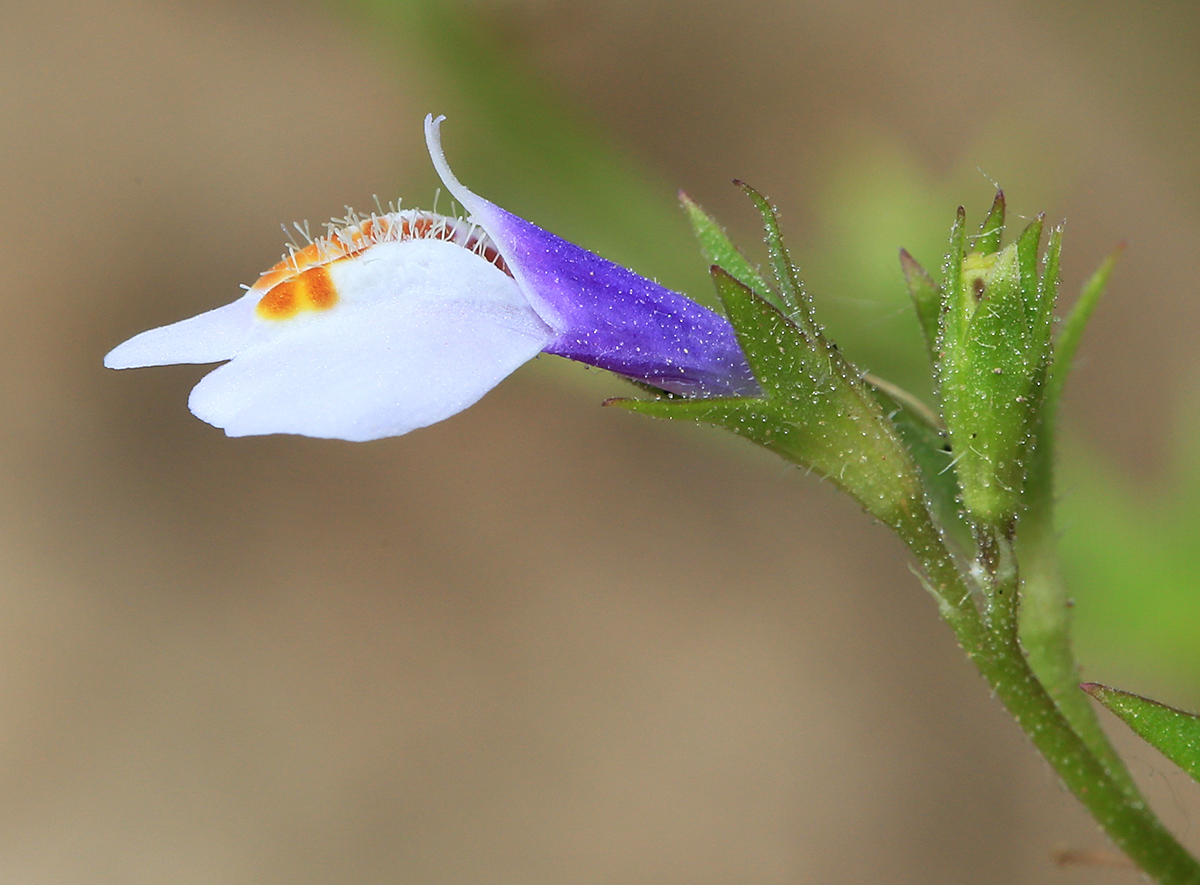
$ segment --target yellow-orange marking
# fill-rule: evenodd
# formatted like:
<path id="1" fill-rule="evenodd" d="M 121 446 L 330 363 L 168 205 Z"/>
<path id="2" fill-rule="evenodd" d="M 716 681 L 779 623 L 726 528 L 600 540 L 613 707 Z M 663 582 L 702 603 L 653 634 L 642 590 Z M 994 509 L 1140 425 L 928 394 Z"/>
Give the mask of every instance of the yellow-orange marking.
<path id="1" fill-rule="evenodd" d="M 264 319 L 287 319 L 304 310 L 325 310 L 336 304 L 338 296 L 326 266 L 334 262 L 353 258 L 376 244 L 414 239 L 438 239 L 452 242 L 479 255 L 506 273 L 508 269 L 497 248 L 482 230 L 461 220 L 419 210 L 408 210 L 363 216 L 350 212 L 346 218 L 327 225 L 327 232 L 301 248 L 292 250 L 264 273 L 248 291 L 261 294 L 256 311 Z"/>
<path id="2" fill-rule="evenodd" d="M 304 310 L 326 310 L 337 302 L 337 292 L 326 266 L 320 265 L 306 270 L 294 277 L 279 283 L 262 296 L 256 308 L 258 315 L 266 319 L 287 319 Z"/>

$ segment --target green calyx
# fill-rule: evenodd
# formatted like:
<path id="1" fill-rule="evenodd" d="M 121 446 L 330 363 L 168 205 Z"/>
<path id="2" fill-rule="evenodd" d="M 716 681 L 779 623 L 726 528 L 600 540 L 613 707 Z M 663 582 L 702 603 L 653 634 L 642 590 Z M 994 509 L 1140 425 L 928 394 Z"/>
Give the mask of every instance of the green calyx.
<path id="1" fill-rule="evenodd" d="M 684 196 L 683 201 L 711 270 L 717 294 L 762 391 L 757 397 L 709 399 L 616 400 L 613 404 L 658 417 L 694 420 L 721 426 L 825 477 L 859 501 L 869 513 L 907 538 L 925 529 L 929 519 L 919 472 L 911 455 L 860 372 L 829 341 L 813 317 L 811 302 L 798 281 L 769 202 L 752 189 L 741 185 L 763 217 L 774 285 L 740 254 L 714 220 Z"/>

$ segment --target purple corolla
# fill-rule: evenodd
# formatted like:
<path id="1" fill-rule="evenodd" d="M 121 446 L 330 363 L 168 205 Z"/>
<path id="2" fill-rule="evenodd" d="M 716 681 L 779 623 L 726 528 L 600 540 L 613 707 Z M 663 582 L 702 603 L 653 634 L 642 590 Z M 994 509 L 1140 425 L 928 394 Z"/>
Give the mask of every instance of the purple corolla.
<path id="1" fill-rule="evenodd" d="M 447 187 L 469 213 L 468 222 L 414 209 L 346 218 L 304 248 L 292 251 L 232 303 L 185 320 L 141 333 L 112 350 L 104 360 L 109 368 L 229 361 L 201 379 L 188 400 L 193 414 L 235 436 L 278 433 L 361 440 L 393 436 L 440 421 L 470 406 L 524 362 L 543 351 L 613 371 L 671 393 L 700 398 L 757 394 L 758 388 L 729 324 L 713 311 L 503 210 L 464 187 L 451 172 L 440 146 L 439 119 L 426 118 L 426 137 L 433 162 Z"/>

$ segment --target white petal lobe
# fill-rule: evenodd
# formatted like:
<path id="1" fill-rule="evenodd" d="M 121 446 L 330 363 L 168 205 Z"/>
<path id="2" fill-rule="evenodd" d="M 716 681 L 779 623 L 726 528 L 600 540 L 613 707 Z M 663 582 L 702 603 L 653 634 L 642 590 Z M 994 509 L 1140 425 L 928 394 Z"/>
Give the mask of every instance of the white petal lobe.
<path id="1" fill-rule="evenodd" d="M 202 364 L 230 359 L 256 341 L 268 336 L 270 331 L 255 322 L 254 312 L 257 295 L 246 295 L 234 302 L 181 321 L 141 333 L 119 345 L 105 356 L 104 365 L 109 368 L 120 369 L 188 363 Z"/>
<path id="2" fill-rule="evenodd" d="M 453 243 L 426 239 L 377 245 L 358 256 L 328 266 L 339 296 L 335 307 L 276 322 L 255 320 L 277 328 L 273 337 L 256 342 L 200 381 L 188 402 L 194 414 L 234 436 L 286 433 L 360 441 L 398 435 L 442 420 L 471 405 L 516 368 L 542 350 L 553 336 L 528 304 L 513 280 L 489 262 Z"/>

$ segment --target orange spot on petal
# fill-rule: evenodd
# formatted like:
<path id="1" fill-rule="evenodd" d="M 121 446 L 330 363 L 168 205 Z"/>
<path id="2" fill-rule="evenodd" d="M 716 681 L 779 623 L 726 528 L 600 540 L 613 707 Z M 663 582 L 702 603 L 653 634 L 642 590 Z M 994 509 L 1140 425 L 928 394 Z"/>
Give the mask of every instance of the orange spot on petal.
<path id="1" fill-rule="evenodd" d="M 299 279 L 305 282 L 306 288 L 307 303 L 313 310 L 325 310 L 333 307 L 337 300 L 337 292 L 329 272 L 325 266 L 318 266 L 304 272 Z"/>
<path id="2" fill-rule="evenodd" d="M 282 282 L 272 288 L 260 299 L 256 309 L 257 314 L 264 319 L 288 319 L 298 311 L 296 294 L 297 280 L 293 279 Z"/>
<path id="3" fill-rule="evenodd" d="M 308 269 L 291 279 L 285 280 L 272 287 L 259 301 L 256 310 L 259 316 L 265 319 L 279 320 L 288 319 L 303 311 L 314 310 L 327 310 L 337 303 L 337 292 L 327 268 L 323 266 L 316 266 Z"/>

